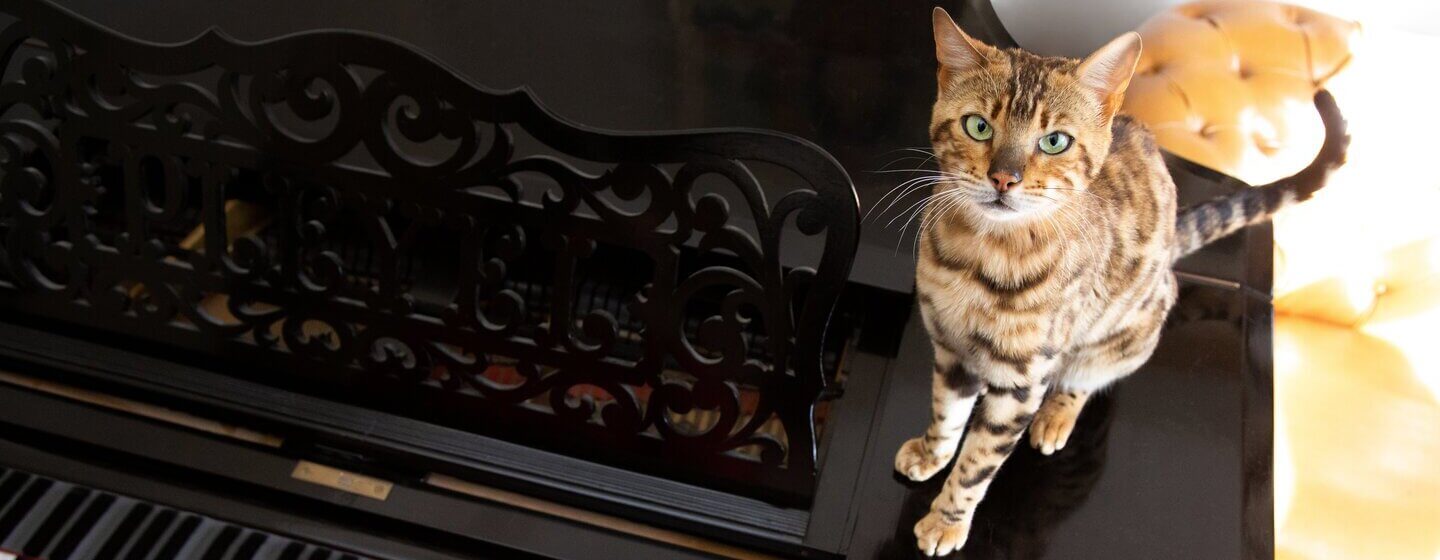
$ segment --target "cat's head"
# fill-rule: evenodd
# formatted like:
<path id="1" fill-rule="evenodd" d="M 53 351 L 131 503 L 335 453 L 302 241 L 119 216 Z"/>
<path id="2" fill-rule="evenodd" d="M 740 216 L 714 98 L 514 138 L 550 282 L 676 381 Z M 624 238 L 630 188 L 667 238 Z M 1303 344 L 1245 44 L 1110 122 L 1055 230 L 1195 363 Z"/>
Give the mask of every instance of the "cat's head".
<path id="1" fill-rule="evenodd" d="M 931 140 L 945 181 L 938 183 L 932 209 L 966 212 L 975 219 L 996 227 L 1039 219 L 1058 211 L 1078 197 L 1091 196 L 1084 192 L 1103 162 L 1111 143 L 1111 121 L 1119 107 L 1141 51 L 1140 37 L 1133 32 L 1120 36 L 1083 60 L 1042 57 L 1014 49 L 1000 50 L 965 35 L 943 9 L 936 8 L 932 16 L 938 63 L 938 93 L 931 121 Z"/>

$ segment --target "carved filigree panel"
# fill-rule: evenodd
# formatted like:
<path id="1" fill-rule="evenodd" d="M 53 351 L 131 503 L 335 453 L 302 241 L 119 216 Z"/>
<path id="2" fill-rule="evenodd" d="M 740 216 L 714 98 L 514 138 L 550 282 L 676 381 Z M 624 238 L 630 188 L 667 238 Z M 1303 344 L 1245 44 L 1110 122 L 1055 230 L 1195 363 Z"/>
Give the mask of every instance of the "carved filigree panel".
<path id="1" fill-rule="evenodd" d="M 0 305 L 146 339 L 265 371 L 265 379 L 292 376 L 390 397 L 448 423 L 594 458 L 775 495 L 805 496 L 815 482 L 815 409 L 833 373 L 822 363 L 827 326 L 854 254 L 858 227 L 855 194 L 843 170 L 818 147 L 758 130 L 649 135 L 604 133 L 572 125 L 548 114 L 523 91 L 500 93 L 479 89 L 423 55 L 378 37 L 326 31 L 248 45 L 213 31 L 180 45 L 155 45 L 124 38 L 35 0 L 17 0 L 0 8 L 17 18 L 0 35 Z M 777 199 L 756 168 L 782 168 L 796 181 Z M 816 258 L 806 267 L 782 260 L 782 248 L 800 241 Z"/>

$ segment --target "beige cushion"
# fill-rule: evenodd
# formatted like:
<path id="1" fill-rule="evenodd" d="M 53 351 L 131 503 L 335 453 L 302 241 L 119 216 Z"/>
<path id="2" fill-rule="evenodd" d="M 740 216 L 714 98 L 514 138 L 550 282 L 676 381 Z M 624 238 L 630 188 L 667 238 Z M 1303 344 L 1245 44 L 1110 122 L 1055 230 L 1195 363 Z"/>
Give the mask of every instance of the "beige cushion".
<path id="1" fill-rule="evenodd" d="M 1350 61 L 1350 42 L 1359 25 L 1304 8 L 1271 2 L 1204 1 L 1181 5 L 1153 17 L 1140 27 L 1144 48 L 1123 109 L 1149 125 L 1163 146 L 1176 154 L 1258 185 L 1289 174 L 1305 165 L 1319 147 L 1321 126 L 1310 102 L 1315 91 Z"/>

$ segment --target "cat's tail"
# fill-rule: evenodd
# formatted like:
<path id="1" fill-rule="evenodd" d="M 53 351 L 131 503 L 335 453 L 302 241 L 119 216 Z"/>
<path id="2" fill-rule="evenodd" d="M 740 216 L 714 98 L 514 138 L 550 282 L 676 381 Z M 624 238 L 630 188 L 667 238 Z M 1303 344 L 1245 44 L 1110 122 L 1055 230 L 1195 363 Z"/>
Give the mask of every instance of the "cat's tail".
<path id="1" fill-rule="evenodd" d="M 1324 123 L 1325 138 L 1319 153 L 1309 165 L 1296 174 L 1269 184 L 1250 188 L 1228 196 L 1218 198 L 1182 209 L 1177 217 L 1175 259 L 1183 257 L 1212 242 L 1250 225 L 1267 221 L 1279 210 L 1310 198 L 1315 192 L 1324 187 L 1330 174 L 1344 163 L 1349 140 L 1345 122 L 1333 97 L 1328 91 L 1322 90 L 1314 96 L 1314 103 Z"/>

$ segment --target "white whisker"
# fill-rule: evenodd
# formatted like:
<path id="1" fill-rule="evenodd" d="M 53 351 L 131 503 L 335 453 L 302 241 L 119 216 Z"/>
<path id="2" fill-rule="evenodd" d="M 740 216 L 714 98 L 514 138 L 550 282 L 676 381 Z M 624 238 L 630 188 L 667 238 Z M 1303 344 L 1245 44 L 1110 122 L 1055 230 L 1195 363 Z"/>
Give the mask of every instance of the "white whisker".
<path id="1" fill-rule="evenodd" d="M 876 218 L 883 217 L 897 203 L 914 192 L 926 187 L 951 180 L 953 178 L 942 176 L 924 176 L 908 180 L 890 191 L 891 193 L 902 188 L 905 188 L 904 192 L 894 198 Z M 889 194 L 889 192 L 866 213 L 865 218 L 867 218 L 870 214 Z M 907 188 L 906 185 L 912 185 Z"/>

